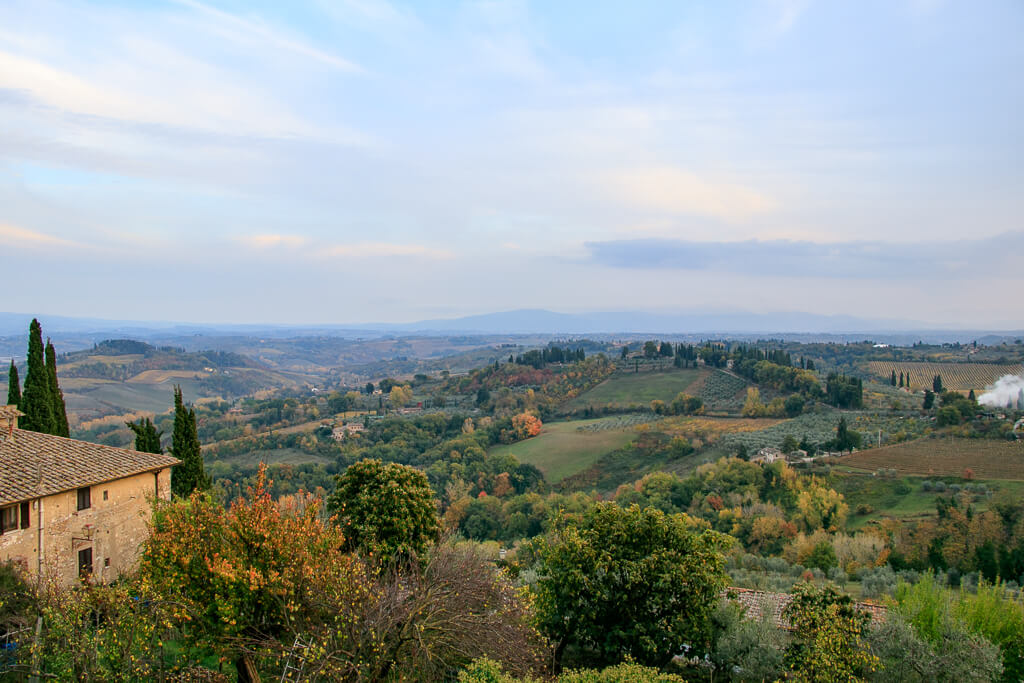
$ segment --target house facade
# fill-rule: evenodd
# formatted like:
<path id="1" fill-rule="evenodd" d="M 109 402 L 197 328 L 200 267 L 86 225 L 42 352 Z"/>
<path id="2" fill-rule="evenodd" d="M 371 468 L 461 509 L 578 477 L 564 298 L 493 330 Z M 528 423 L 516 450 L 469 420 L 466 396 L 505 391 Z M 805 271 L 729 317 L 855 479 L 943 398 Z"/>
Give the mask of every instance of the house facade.
<path id="1" fill-rule="evenodd" d="M 0 407 L 0 562 L 13 561 L 34 575 L 68 586 L 84 575 L 105 583 L 134 568 L 147 533 L 153 498 L 170 499 L 170 470 L 179 460 L 167 455 L 145 453 L 17 429 L 17 417 L 22 414 L 13 406 Z"/>

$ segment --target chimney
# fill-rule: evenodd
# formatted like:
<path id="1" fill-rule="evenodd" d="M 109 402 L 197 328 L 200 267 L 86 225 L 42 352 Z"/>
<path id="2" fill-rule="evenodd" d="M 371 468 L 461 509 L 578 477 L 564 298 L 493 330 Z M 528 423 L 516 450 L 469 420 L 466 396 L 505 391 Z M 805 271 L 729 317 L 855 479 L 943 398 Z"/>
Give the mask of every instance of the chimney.
<path id="1" fill-rule="evenodd" d="M 0 408 L 0 429 L 3 437 L 8 437 L 13 436 L 13 432 L 18 426 L 18 417 L 24 415 L 16 405 L 7 405 Z"/>

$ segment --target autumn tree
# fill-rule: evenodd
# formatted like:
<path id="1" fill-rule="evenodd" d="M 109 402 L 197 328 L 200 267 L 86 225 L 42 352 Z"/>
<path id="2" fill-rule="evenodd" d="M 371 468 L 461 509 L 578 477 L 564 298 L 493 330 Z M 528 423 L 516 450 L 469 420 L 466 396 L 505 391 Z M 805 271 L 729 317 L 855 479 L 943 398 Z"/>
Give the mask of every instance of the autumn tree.
<path id="1" fill-rule="evenodd" d="M 424 558 L 428 545 L 438 538 L 440 527 L 437 515 L 437 505 L 425 474 L 415 468 L 395 463 L 385 464 L 375 459 L 366 459 L 350 466 L 343 474 L 338 476 L 336 489 L 327 500 L 328 510 L 336 516 L 336 521 L 345 536 L 344 549 L 351 551 L 358 550 L 384 564 L 408 558 Z"/>
<path id="2" fill-rule="evenodd" d="M 392 387 L 389 393 L 389 401 L 393 407 L 398 408 L 405 406 L 412 400 L 413 394 L 412 388 L 408 385 L 397 385 Z"/>
<path id="3" fill-rule="evenodd" d="M 810 583 L 802 583 L 793 588 L 793 598 L 782 614 L 791 624 L 794 634 L 793 641 L 786 652 L 786 662 L 792 673 L 788 679 L 809 683 L 844 683 L 860 680 L 878 666 L 878 660 L 869 650 L 863 635 L 870 621 L 870 615 L 858 610 L 849 596 L 841 594 L 832 584 L 819 588 Z"/>
<path id="4" fill-rule="evenodd" d="M 652 508 L 641 509 L 637 504 L 625 509 L 612 502 L 600 502 L 590 509 L 579 523 L 563 516 L 556 521 L 554 533 L 541 546 L 542 565 L 537 588 L 538 623 L 541 631 L 556 643 L 555 658 L 559 663 L 568 644 L 591 650 L 599 663 L 614 663 L 630 656 L 643 665 L 663 666 L 687 644 L 698 645 L 709 638 L 710 615 L 727 580 L 722 552 L 728 539 L 715 531 L 698 531 L 693 520 L 682 514 L 669 515 Z"/>

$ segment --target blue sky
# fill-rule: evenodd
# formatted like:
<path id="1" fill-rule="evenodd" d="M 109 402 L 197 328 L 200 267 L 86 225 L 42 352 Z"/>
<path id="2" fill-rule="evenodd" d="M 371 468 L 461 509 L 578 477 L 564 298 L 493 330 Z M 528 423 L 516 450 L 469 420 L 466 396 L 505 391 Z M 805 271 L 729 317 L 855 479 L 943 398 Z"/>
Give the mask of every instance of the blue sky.
<path id="1" fill-rule="evenodd" d="M 410 320 L 533 307 L 570 312 L 629 309 L 795 311 L 913 319 L 956 325 L 1018 328 L 1024 205 L 1024 5 L 1019 0 L 836 2 L 791 0 L 732 2 L 386 2 L 382 0 L 94 2 L 8 0 L 0 5 L 0 228 L 5 278 L 18 294 L 5 310 L 98 317 L 226 322 L 331 323 Z"/>

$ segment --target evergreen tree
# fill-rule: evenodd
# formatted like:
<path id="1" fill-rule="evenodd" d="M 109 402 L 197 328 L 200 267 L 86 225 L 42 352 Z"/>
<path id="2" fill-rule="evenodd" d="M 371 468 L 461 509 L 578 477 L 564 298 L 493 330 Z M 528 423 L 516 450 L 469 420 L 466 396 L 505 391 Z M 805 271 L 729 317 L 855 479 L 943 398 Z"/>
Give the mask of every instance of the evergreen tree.
<path id="1" fill-rule="evenodd" d="M 138 423 L 128 422 L 125 424 L 135 433 L 135 443 L 134 447 L 136 451 L 159 454 L 162 453 L 161 443 L 161 439 L 163 432 L 158 432 L 150 418 L 140 419 Z"/>
<path id="2" fill-rule="evenodd" d="M 55 425 L 55 434 L 66 438 L 70 437 L 68 421 L 66 413 L 66 406 L 63 395 L 58 383 L 56 365 L 55 350 L 49 338 L 45 348 L 45 358 Z"/>
<path id="3" fill-rule="evenodd" d="M 24 415 L 20 423 L 21 429 L 54 435 L 57 431 L 49 379 L 44 357 L 44 349 L 42 341 L 41 326 L 34 318 L 30 325 L 27 362 L 28 368 L 20 408 Z"/>
<path id="4" fill-rule="evenodd" d="M 897 377 L 896 372 L 897 371 L 893 370 L 891 371 L 890 384 L 893 386 L 897 386 Z"/>
<path id="5" fill-rule="evenodd" d="M 929 410 L 933 407 L 934 403 L 935 395 L 932 391 L 926 389 L 924 397 L 922 406 L 924 410 Z"/>
<path id="6" fill-rule="evenodd" d="M 21 393 L 20 382 L 18 372 L 12 358 L 9 373 L 8 392 L 7 405 L 19 406 L 21 402 Z"/>
<path id="7" fill-rule="evenodd" d="M 936 375 L 933 379 L 933 391 L 937 394 L 943 394 L 943 387 L 941 375 Z"/>
<path id="8" fill-rule="evenodd" d="M 902 388 L 904 385 L 904 374 L 901 370 L 899 377 L 898 386 Z"/>
<path id="9" fill-rule="evenodd" d="M 172 438 L 171 454 L 182 462 L 172 470 L 172 493 L 177 496 L 186 497 L 196 490 L 205 490 L 210 488 L 210 479 L 204 468 L 199 444 L 194 410 L 185 407 L 180 386 L 175 386 L 174 393 L 175 416 Z"/>

